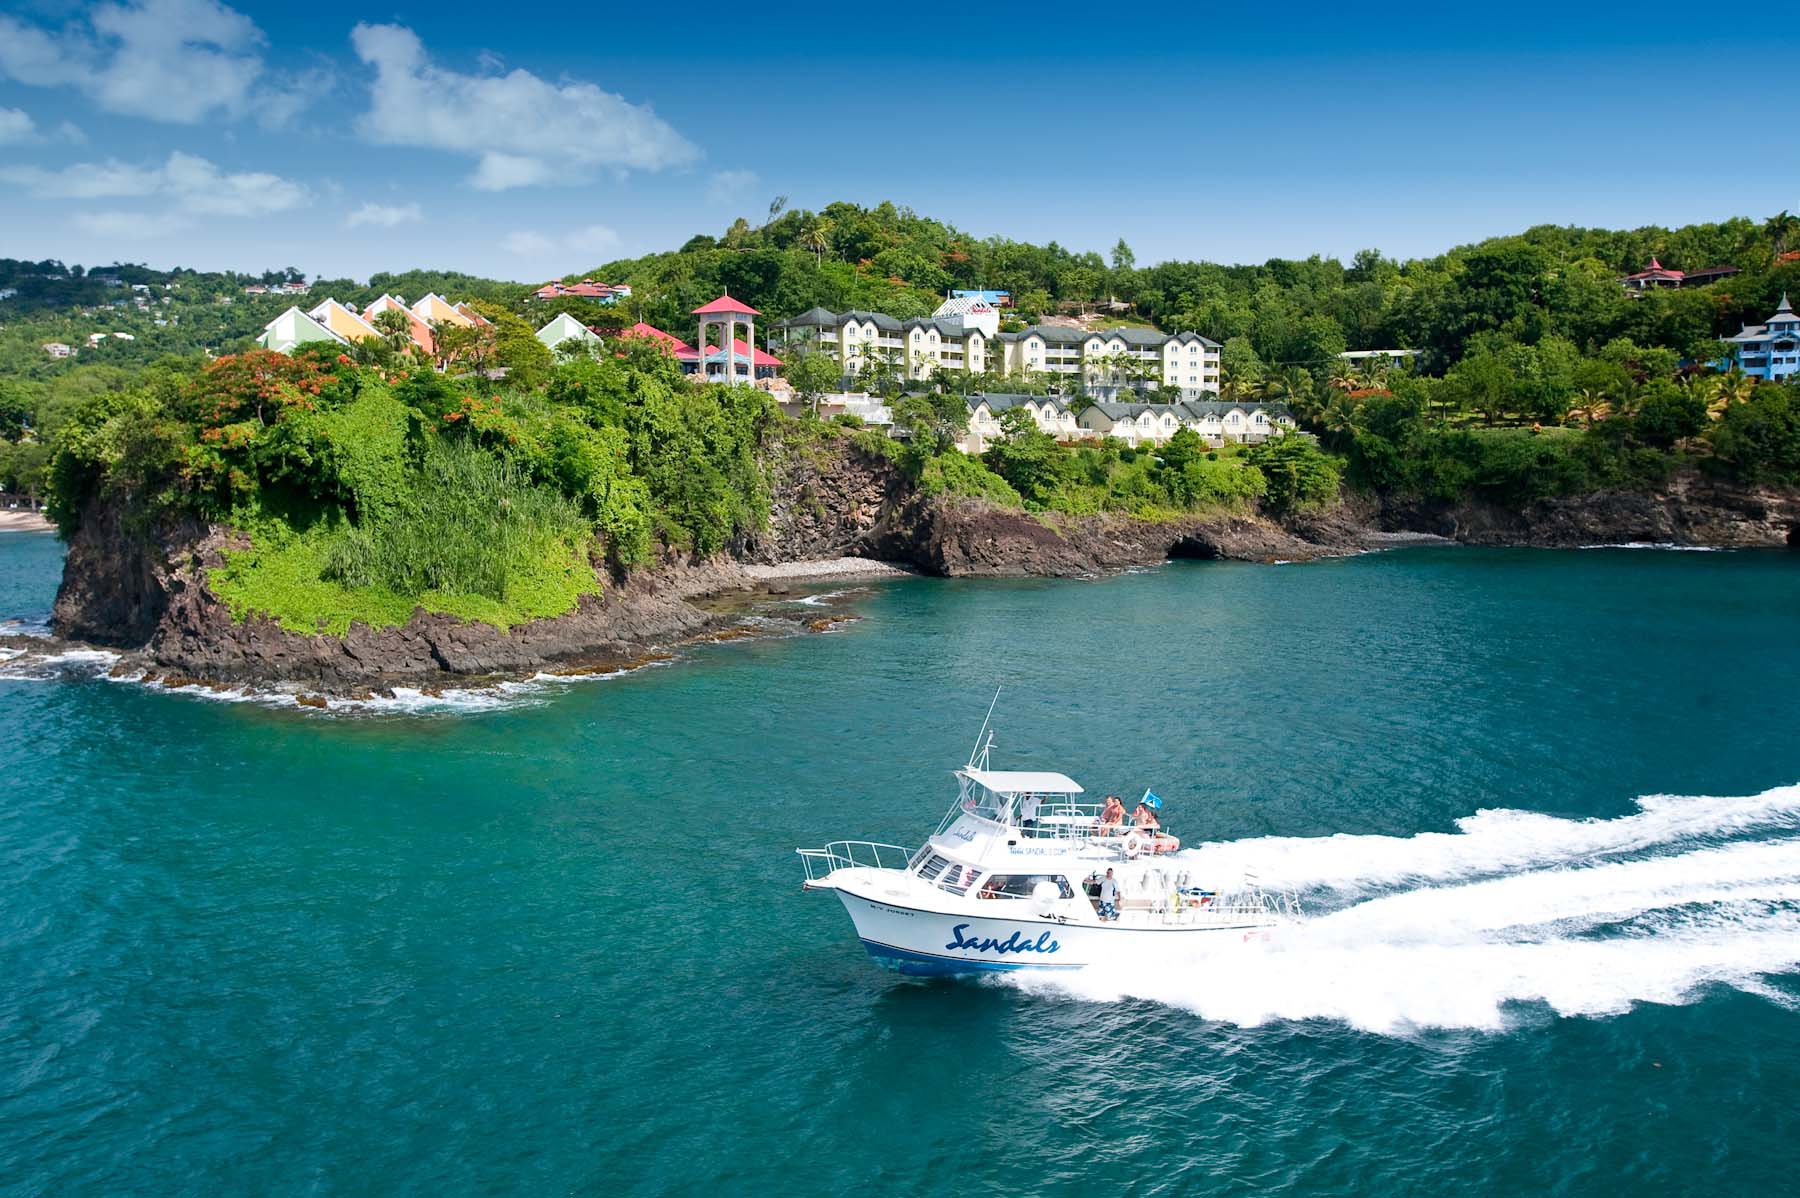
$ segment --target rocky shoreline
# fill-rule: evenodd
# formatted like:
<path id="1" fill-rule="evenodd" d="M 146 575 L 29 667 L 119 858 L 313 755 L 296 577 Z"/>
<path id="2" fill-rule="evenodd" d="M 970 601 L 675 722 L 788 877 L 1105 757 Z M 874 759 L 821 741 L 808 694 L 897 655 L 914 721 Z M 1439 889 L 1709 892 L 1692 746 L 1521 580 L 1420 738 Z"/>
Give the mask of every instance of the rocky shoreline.
<path id="1" fill-rule="evenodd" d="M 235 687 L 277 684 L 310 696 L 340 698 L 553 673 L 594 674 L 629 668 L 694 641 L 741 635 L 746 611 L 797 583 L 912 573 L 949 577 L 1089 576 L 1183 558 L 1261 562 L 1300 562 L 1415 544 L 1558 546 L 1646 542 L 1750 547 L 1800 544 L 1800 491 L 1731 487 L 1695 477 L 1680 478 L 1658 493 L 1612 493 L 1548 501 L 1517 512 L 1488 506 L 1347 502 L 1330 511 L 1279 520 L 1253 514 L 1212 514 L 1156 522 L 1115 515 L 1076 518 L 1036 515 L 971 500 L 918 495 L 888 462 L 843 446 L 792 457 L 773 466 L 771 516 L 766 528 L 718 557 L 697 561 L 670 555 L 653 567 L 622 574 L 602 570 L 603 594 L 584 597 L 574 612 L 506 630 L 419 611 L 403 628 L 353 627 L 345 637 L 299 635 L 260 615 L 236 622 L 206 580 L 237 540 L 230 530 L 189 521 L 145 533 L 105 506 L 89 511 L 72 541 L 53 616 L 56 647 L 102 646 L 125 653 L 120 667 L 184 685 Z M 835 623 L 836 615 L 795 626 Z"/>

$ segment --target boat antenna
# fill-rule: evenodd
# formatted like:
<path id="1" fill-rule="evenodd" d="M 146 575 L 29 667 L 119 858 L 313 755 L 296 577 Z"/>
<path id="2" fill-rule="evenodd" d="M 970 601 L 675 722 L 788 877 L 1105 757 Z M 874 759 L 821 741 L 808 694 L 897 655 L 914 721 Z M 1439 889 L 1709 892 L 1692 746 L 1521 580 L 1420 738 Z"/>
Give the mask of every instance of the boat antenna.
<path id="1" fill-rule="evenodd" d="M 983 738 L 991 745 L 991 735 L 988 731 L 990 720 L 1003 686 L 997 686 L 995 695 L 984 718 L 968 763 L 968 768 L 976 768 L 978 759 L 985 765 L 986 753 Z"/>

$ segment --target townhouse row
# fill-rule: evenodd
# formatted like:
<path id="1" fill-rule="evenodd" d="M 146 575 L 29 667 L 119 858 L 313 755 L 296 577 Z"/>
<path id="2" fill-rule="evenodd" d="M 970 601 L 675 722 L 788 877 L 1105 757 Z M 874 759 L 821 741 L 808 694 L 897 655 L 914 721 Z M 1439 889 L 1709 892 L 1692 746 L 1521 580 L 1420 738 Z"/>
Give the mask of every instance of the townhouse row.
<path id="1" fill-rule="evenodd" d="M 270 321 L 256 340 L 260 347 L 282 353 L 291 353 L 297 346 L 317 342 L 330 342 L 347 345 L 358 340 L 383 338 L 373 323 L 383 311 L 396 311 L 405 317 L 408 337 L 424 356 L 436 358 L 435 327 L 445 325 L 468 327 L 486 326 L 490 323 L 465 303 L 454 303 L 432 292 L 409 306 L 399 297 L 386 293 L 359 312 L 329 297 L 309 310 L 291 307 Z"/>
<path id="2" fill-rule="evenodd" d="M 916 382 L 951 373 L 990 373 L 1006 377 L 1039 377 L 1105 400 L 1158 387 L 1178 388 L 1187 400 L 1219 392 L 1221 345 L 1192 331 L 1169 333 L 1138 327 L 1086 330 L 1070 326 L 1038 324 L 1019 331 L 999 332 L 991 307 L 952 299 L 930 317 L 901 319 L 877 312 L 858 310 L 836 313 L 819 306 L 777 324 L 773 339 L 784 346 L 807 346 L 839 362 L 846 381 L 873 367 L 885 366 Z"/>
<path id="3" fill-rule="evenodd" d="M 1164 444 L 1182 428 L 1191 429 L 1210 445 L 1218 448 L 1230 443 L 1256 443 L 1295 429 L 1295 421 L 1285 406 L 1277 403 L 1189 400 L 1173 403 L 1098 401 L 1078 411 L 1061 397 L 987 393 L 976 393 L 966 397 L 970 426 L 958 446 L 966 453 L 979 454 L 1004 435 L 1000 416 L 1013 409 L 1024 409 L 1038 428 L 1066 443 L 1113 437 L 1129 445 Z"/>

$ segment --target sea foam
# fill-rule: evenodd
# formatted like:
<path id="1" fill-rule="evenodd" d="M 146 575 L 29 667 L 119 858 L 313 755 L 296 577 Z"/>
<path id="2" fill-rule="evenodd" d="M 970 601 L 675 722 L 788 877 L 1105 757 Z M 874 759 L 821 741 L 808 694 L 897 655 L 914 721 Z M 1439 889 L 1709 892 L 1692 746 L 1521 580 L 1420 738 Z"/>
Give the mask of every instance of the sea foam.
<path id="1" fill-rule="evenodd" d="M 1792 992 L 1771 987 L 1765 979 L 1800 968 L 1800 786 L 1739 798 L 1650 796 L 1636 814 L 1611 820 L 1569 820 L 1518 811 L 1486 811 L 1461 822 L 1462 833 L 1395 837 L 1268 838 L 1204 847 L 1191 857 L 1244 863 L 1264 856 L 1261 881 L 1309 892 L 1312 914 L 1261 937 L 1215 941 L 1175 958 L 1106 960 L 1073 975 L 1009 977 L 1007 984 L 1095 1001 L 1150 1000 L 1247 1027 L 1282 1020 L 1332 1020 L 1373 1032 L 1404 1034 L 1424 1029 L 1503 1030 L 1535 1007 L 1568 1017 L 1621 1014 L 1639 1003 L 1683 1004 L 1721 984 L 1791 1004 Z"/>

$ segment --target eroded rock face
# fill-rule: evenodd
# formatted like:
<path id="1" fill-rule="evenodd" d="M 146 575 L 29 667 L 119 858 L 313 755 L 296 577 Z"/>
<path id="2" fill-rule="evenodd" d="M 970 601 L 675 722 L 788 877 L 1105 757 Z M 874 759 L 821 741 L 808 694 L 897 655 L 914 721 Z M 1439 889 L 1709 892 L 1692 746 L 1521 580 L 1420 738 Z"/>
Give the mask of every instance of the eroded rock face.
<path id="1" fill-rule="evenodd" d="M 1687 472 L 1655 491 L 1605 491 L 1583 496 L 1554 498 L 1517 511 L 1485 503 L 1427 504 L 1393 501 L 1383 504 L 1378 517 L 1384 527 L 1432 532 L 1470 544 L 1563 547 L 1600 544 L 1651 543 L 1747 548 L 1788 546 L 1800 524 L 1800 491 L 1791 488 L 1743 486 Z"/>
<path id="2" fill-rule="evenodd" d="M 1115 515 L 1080 518 L 1037 516 L 971 500 L 920 496 L 892 463 L 837 441 L 785 446 L 768 465 L 772 493 L 769 525 L 714 559 L 698 561 L 674 555 L 625 576 L 602 571 L 603 595 L 585 597 L 570 614 L 504 630 L 419 611 L 401 628 L 354 627 L 343 637 L 296 634 L 261 616 L 236 622 L 206 580 L 241 537 L 231 530 L 190 520 L 148 529 L 131 524 L 127 504 L 92 506 L 72 540 L 53 619 L 60 637 L 142 650 L 161 673 L 220 682 L 292 681 L 335 693 L 542 669 L 604 669 L 642 657 L 647 648 L 701 635 L 725 619 L 694 600 L 754 585 L 741 566 L 859 556 L 903 563 L 939 576 L 1082 576 L 1182 557 L 1252 561 L 1296 561 L 1356 551 L 1381 543 L 1376 528 L 1443 536 L 1474 544 L 1563 546 L 1622 542 L 1770 546 L 1800 541 L 1800 490 L 1729 486 L 1691 474 L 1654 493 L 1606 493 L 1544 502 L 1520 512 L 1482 504 L 1358 503 L 1276 521 L 1258 515 L 1216 515 L 1156 523 Z"/>

